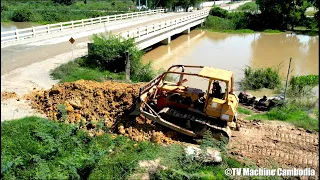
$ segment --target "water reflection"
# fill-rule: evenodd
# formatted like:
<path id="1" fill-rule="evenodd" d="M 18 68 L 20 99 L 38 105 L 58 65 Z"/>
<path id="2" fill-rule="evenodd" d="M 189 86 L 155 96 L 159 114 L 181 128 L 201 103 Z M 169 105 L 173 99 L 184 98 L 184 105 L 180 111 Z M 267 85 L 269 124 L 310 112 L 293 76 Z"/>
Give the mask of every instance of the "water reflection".
<path id="1" fill-rule="evenodd" d="M 1 22 L 1 32 L 9 31 L 13 30 L 18 29 L 28 28 L 34 26 L 38 26 L 41 24 L 26 22 Z"/>
<path id="2" fill-rule="evenodd" d="M 243 70 L 246 65 L 254 67 L 278 67 L 280 64 L 280 71 L 284 78 L 286 74 L 290 57 L 292 57 L 292 75 L 319 74 L 318 69 L 318 60 L 319 36 L 313 37 L 284 33 L 278 34 L 266 34 L 262 33 L 246 34 L 236 34 L 218 33 L 195 30 L 189 35 L 183 35 L 172 41 L 170 45 L 162 45 L 145 54 L 143 60 L 146 62 L 154 59 L 154 67 L 158 69 L 162 68 L 166 69 L 173 64 L 179 64 L 202 65 L 231 70 L 235 73 L 235 78 L 238 82 L 243 76 Z"/>

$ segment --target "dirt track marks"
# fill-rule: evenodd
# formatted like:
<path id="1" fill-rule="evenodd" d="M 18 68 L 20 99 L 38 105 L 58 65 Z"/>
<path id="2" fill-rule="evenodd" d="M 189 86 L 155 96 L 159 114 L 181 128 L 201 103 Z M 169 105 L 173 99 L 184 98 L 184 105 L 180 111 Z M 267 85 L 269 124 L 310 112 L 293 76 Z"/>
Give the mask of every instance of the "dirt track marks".
<path id="1" fill-rule="evenodd" d="M 289 125 L 278 123 L 264 123 L 253 121 L 240 121 L 241 127 L 240 131 L 233 131 L 231 141 L 229 146 L 231 154 L 232 154 L 241 159 L 245 157 L 254 162 L 259 166 L 264 167 L 269 167 L 275 164 L 279 167 L 285 168 L 285 167 L 308 168 L 318 169 L 319 164 L 318 161 L 319 154 L 318 149 L 318 133 L 311 133 L 304 130 L 295 128 Z"/>

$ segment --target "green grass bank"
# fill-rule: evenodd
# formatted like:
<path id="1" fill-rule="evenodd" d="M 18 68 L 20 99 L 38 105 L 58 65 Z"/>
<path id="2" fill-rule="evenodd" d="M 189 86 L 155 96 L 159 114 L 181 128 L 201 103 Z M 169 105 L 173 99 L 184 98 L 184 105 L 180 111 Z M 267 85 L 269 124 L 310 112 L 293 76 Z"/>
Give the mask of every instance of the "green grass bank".
<path id="1" fill-rule="evenodd" d="M 186 179 L 231 179 L 223 173 L 226 168 L 249 167 L 223 154 L 223 160 L 222 164 L 206 164 L 202 162 L 192 161 L 185 156 L 183 146 L 175 144 L 163 146 L 149 142 L 136 142 L 129 139 L 124 136 L 117 136 L 106 133 L 99 136 L 91 137 L 84 131 L 78 129 L 77 125 L 64 124 L 37 117 L 27 117 L 1 123 L 1 175 L 3 179 L 126 179 L 135 174 L 143 172 L 148 173 L 153 179 Z M 163 170 L 158 168 L 155 172 L 145 172 L 145 168 L 139 168 L 138 162 L 142 160 L 154 160 L 160 158 L 160 164 L 167 168 Z"/>

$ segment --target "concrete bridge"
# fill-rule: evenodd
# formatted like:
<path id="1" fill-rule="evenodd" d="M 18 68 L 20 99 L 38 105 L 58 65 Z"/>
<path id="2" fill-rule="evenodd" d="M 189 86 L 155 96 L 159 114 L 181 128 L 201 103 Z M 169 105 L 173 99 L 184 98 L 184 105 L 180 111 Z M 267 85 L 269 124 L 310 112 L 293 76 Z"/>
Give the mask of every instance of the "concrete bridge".
<path id="1" fill-rule="evenodd" d="M 69 25 L 61 26 L 53 30 L 49 24 L 49 34 L 48 32 L 48 28 L 42 31 L 43 35 L 37 34 L 39 31 L 35 26 L 26 36 L 30 36 L 27 38 L 21 38 L 21 30 L 14 34 L 13 40 L 8 41 L 8 35 L 4 40 L 1 36 L 1 75 L 18 68 L 23 67 L 36 62 L 40 62 L 52 57 L 68 52 L 72 51 L 71 45 L 68 40 L 72 37 L 76 40 L 74 47 L 75 52 L 76 50 L 87 48 L 87 43 L 91 41 L 90 36 L 96 33 L 104 33 L 108 31 L 119 36 L 134 38 L 139 48 L 144 49 L 159 42 L 167 44 L 171 42 L 171 36 L 180 33 L 189 33 L 191 28 L 201 24 L 208 15 L 210 8 L 205 9 L 193 12 L 166 13 L 162 10 L 146 11 L 142 15 L 141 11 L 138 17 L 137 14 L 128 14 L 118 15 L 114 18 L 97 18 L 91 21 L 81 21 L 78 25 L 74 22 Z M 4 32 L 4 36 L 8 34 L 8 32 Z M 92 23 L 86 26 L 85 23 Z M 109 23 L 106 22 L 109 19 Z M 82 26 L 82 22 L 85 24 Z M 39 28 L 45 28 L 43 26 Z"/>

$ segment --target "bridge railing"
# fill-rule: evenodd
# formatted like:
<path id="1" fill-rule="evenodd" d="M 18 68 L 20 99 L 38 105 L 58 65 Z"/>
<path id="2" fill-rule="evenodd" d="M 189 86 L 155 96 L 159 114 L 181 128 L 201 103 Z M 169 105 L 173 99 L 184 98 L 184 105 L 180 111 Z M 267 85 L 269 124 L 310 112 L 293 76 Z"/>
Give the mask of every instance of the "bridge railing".
<path id="1" fill-rule="evenodd" d="M 164 9 L 156 9 L 158 10 L 153 10 L 145 11 L 130 13 L 113 15 L 87 19 L 78 20 L 66 22 L 62 22 L 53 24 L 49 24 L 30 28 L 18 29 L 10 31 L 1 32 L 1 43 L 3 43 L 13 41 L 18 41 L 23 39 L 41 36 L 59 32 L 77 28 L 80 28 L 96 24 L 104 23 L 108 23 L 114 21 L 131 18 L 147 15 L 151 15 L 160 13 L 164 13 Z"/>
<path id="2" fill-rule="evenodd" d="M 139 38 L 142 36 L 148 35 L 155 32 L 162 33 L 159 31 L 166 31 L 168 27 L 177 26 L 184 24 L 188 21 L 196 19 L 203 18 L 209 15 L 210 10 L 200 10 L 202 11 L 178 18 L 160 22 L 154 23 L 154 24 L 142 27 L 135 28 L 127 31 L 120 32 L 117 36 L 121 36 L 127 38 Z"/>

